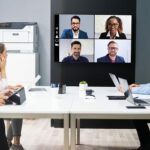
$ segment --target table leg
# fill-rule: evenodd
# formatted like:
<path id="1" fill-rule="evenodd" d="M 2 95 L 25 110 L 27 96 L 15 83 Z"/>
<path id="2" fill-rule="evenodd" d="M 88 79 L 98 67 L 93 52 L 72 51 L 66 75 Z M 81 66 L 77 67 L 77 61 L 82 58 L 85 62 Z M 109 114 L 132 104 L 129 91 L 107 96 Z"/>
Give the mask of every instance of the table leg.
<path id="1" fill-rule="evenodd" d="M 80 119 L 77 119 L 77 145 L 81 144 L 80 143 Z"/>
<path id="2" fill-rule="evenodd" d="M 64 150 L 69 150 L 69 114 L 65 114 L 64 117 Z"/>
<path id="3" fill-rule="evenodd" d="M 75 150 L 76 138 L 76 122 L 75 115 L 73 114 L 71 114 L 71 150 Z"/>

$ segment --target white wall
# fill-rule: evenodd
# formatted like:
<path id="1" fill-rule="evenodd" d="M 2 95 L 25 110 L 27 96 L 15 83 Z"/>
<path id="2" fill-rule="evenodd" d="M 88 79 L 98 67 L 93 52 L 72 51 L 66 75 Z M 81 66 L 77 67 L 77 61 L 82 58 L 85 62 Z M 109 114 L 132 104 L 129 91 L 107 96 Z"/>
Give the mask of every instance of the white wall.
<path id="1" fill-rule="evenodd" d="M 40 82 L 41 85 L 49 85 L 50 81 L 50 0 L 0 0 L 0 22 L 37 22 L 39 27 L 39 43 L 40 63 L 40 74 L 42 77 L 41 81 Z"/>

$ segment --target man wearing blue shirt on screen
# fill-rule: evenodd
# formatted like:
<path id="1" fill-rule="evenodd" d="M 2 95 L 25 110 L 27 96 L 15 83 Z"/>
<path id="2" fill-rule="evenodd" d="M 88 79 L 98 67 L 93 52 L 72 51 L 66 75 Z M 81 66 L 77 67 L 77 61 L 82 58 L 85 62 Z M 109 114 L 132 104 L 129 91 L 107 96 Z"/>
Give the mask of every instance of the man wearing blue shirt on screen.
<path id="1" fill-rule="evenodd" d="M 71 19 L 71 29 L 65 29 L 62 34 L 61 37 L 61 38 L 66 39 L 71 39 L 75 38 L 80 39 L 87 39 L 88 37 L 87 33 L 81 30 L 80 29 L 80 17 L 78 16 L 73 16 Z"/>
<path id="2" fill-rule="evenodd" d="M 97 59 L 98 64 L 99 62 L 102 63 L 125 63 L 125 61 L 123 57 L 117 55 L 117 53 L 119 49 L 118 48 L 118 44 L 114 41 L 110 41 L 107 46 L 108 52 L 108 54 L 104 56 Z"/>
<path id="3" fill-rule="evenodd" d="M 71 44 L 71 56 L 68 56 L 63 59 L 62 62 L 67 63 L 88 63 L 89 61 L 86 57 L 82 56 L 80 56 L 81 50 L 81 43 L 78 41 L 73 41 Z"/>

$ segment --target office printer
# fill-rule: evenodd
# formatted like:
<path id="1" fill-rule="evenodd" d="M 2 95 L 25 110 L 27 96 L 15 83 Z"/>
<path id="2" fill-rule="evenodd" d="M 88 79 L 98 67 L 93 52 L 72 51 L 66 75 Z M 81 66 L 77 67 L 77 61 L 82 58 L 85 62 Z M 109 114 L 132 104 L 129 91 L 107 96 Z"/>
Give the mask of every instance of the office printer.
<path id="1" fill-rule="evenodd" d="M 4 43 L 8 52 L 17 52 L 30 53 L 35 52 L 37 51 L 38 43 L 38 32 L 37 23 L 33 22 L 2 22 L 4 23 L 0 23 L 0 42 Z"/>

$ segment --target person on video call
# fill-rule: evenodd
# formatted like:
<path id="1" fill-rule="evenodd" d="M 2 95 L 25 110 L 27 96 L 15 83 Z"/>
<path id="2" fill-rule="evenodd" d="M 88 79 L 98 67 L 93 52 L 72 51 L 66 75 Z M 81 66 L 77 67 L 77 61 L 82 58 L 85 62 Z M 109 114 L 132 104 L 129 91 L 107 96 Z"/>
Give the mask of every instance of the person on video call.
<path id="1" fill-rule="evenodd" d="M 108 52 L 108 54 L 104 56 L 97 59 L 98 64 L 99 62 L 102 63 L 100 62 L 105 63 L 125 63 L 125 61 L 123 57 L 117 55 L 118 49 L 119 51 L 118 44 L 114 41 L 110 41 L 107 46 Z"/>
<path id="2" fill-rule="evenodd" d="M 119 17 L 115 16 L 111 16 L 106 20 L 105 27 L 106 32 L 101 33 L 100 37 L 98 38 L 101 39 L 126 39 L 126 36 L 123 32 L 123 28 L 122 21 Z"/>
<path id="3" fill-rule="evenodd" d="M 71 44 L 71 55 L 66 57 L 62 60 L 62 62 L 69 63 L 88 63 L 89 61 L 86 57 L 82 56 L 80 56 L 81 50 L 81 43 L 78 41 L 73 41 Z"/>
<path id="4" fill-rule="evenodd" d="M 75 38 L 80 39 L 87 39 L 88 37 L 87 33 L 81 30 L 80 29 L 80 17 L 78 16 L 73 16 L 71 19 L 71 29 L 64 29 L 63 34 L 62 32 L 61 38 L 66 39 L 71 39 Z"/>

